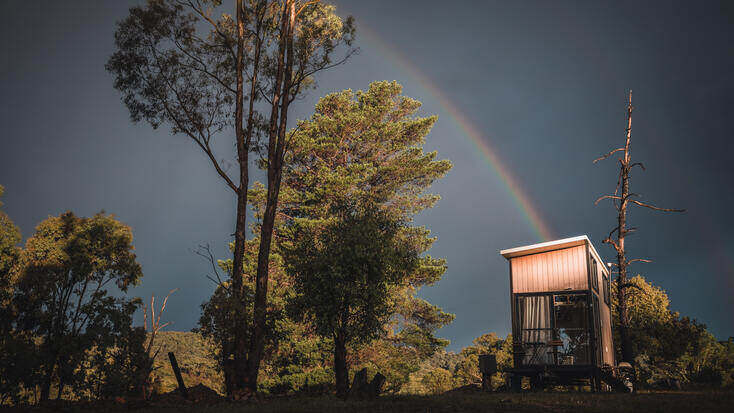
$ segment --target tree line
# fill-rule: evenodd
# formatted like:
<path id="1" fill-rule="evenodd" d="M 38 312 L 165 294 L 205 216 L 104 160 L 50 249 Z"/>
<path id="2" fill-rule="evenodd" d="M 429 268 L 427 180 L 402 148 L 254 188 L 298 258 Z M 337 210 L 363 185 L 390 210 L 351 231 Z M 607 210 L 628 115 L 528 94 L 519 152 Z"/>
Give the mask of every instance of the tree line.
<path id="1" fill-rule="evenodd" d="M 412 224 L 413 215 L 433 206 L 440 198 L 426 190 L 449 171 L 451 163 L 421 149 L 437 117 L 417 117 L 420 102 L 402 95 L 402 87 L 395 82 L 373 82 L 366 91 L 343 91 L 327 95 L 318 102 L 313 116 L 299 123 L 290 134 L 289 150 L 284 157 L 280 202 L 273 225 L 273 244 L 268 256 L 268 288 L 261 364 L 257 390 L 269 392 L 332 390 L 345 397 L 349 389 L 350 372 L 357 365 L 386 375 L 387 392 L 398 392 L 419 364 L 449 343 L 433 334 L 454 317 L 417 296 L 420 287 L 437 282 L 446 270 L 446 261 L 426 254 L 435 240 L 428 229 Z M 143 276 L 133 250 L 131 229 L 105 212 L 86 219 L 68 212 L 41 222 L 22 248 L 17 246 L 21 236 L 7 216 L 7 246 L 3 247 L 4 314 L 3 371 L 3 396 L 14 403 L 33 400 L 81 398 L 90 399 L 116 396 L 149 397 L 154 390 L 155 336 L 161 326 L 160 317 L 150 313 L 150 327 L 132 327 L 132 315 L 139 309 L 154 310 L 154 302 L 145 308 L 140 299 L 123 296 L 129 287 L 138 284 Z M 211 279 L 218 284 L 211 298 L 203 304 L 198 333 L 215 344 L 212 354 L 224 376 L 225 391 L 235 398 L 242 397 L 240 365 L 236 359 L 239 330 L 246 340 L 253 341 L 258 320 L 255 311 L 261 233 L 268 207 L 266 186 L 255 182 L 247 194 L 255 219 L 241 259 L 216 260 L 206 247 L 198 251 L 212 263 Z M 237 261 L 242 264 L 241 289 L 237 294 L 233 278 Z"/>

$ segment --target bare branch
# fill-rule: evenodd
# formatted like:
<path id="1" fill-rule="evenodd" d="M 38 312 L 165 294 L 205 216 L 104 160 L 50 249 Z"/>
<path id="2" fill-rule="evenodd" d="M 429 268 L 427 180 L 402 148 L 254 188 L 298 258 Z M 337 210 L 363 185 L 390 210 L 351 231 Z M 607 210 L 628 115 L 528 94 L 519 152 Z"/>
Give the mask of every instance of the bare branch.
<path id="1" fill-rule="evenodd" d="M 618 148 L 613 150 L 602 156 L 594 160 L 593 163 L 606 159 L 612 155 L 613 154 L 620 151 L 624 151 L 625 149 L 623 146 L 622 148 Z"/>
<path id="2" fill-rule="evenodd" d="M 212 276 L 208 274 L 205 277 L 213 282 L 218 285 L 228 290 L 228 287 L 223 282 L 219 273 L 218 266 L 211 249 L 210 244 L 204 245 L 199 245 L 197 249 L 194 253 L 205 259 L 211 265 L 213 272 L 216 277 L 216 281 Z"/>
<path id="3" fill-rule="evenodd" d="M 155 339 L 160 330 L 171 324 L 169 321 L 161 325 L 161 317 L 165 310 L 167 303 L 167 301 L 171 294 L 175 293 L 178 289 L 171 289 L 164 299 L 156 318 L 155 303 L 155 297 L 152 293 L 150 303 L 150 335 L 146 347 L 146 352 L 153 360 L 157 356 L 158 352 L 157 350 L 151 357 L 151 351 L 154 345 Z M 144 306 L 144 327 L 147 333 L 148 330 L 147 324 L 148 314 L 148 309 Z"/>
<path id="4" fill-rule="evenodd" d="M 650 263 L 654 262 L 652 260 L 644 259 L 632 259 L 627 261 L 627 264 L 630 264 L 634 262 L 639 262 Z"/>
<path id="5" fill-rule="evenodd" d="M 178 289 L 178 288 L 169 291 L 167 295 L 164 299 L 156 321 L 157 329 L 161 329 L 171 323 L 165 323 L 165 324 L 161 326 L 160 323 L 160 319 L 166 307 L 168 298 L 169 298 L 171 294 L 175 293 Z"/>
<path id="6" fill-rule="evenodd" d="M 602 241 L 602 243 L 606 243 L 612 245 L 615 250 L 616 250 L 619 254 L 620 248 L 617 242 L 615 241 L 610 237 L 608 237 Z"/>
<path id="7" fill-rule="evenodd" d="M 608 199 L 613 199 L 620 200 L 621 198 L 620 196 L 612 195 L 606 195 L 601 197 L 599 197 L 594 203 L 596 206 L 601 200 Z"/>
<path id="8" fill-rule="evenodd" d="M 637 231 L 638 228 L 636 227 L 629 227 L 631 228 L 626 228 L 623 232 L 624 235 L 630 235 Z"/>
<path id="9" fill-rule="evenodd" d="M 646 169 L 643 163 L 641 162 L 637 162 L 632 164 L 631 164 L 629 168 L 631 169 L 632 168 L 636 166 L 639 166 L 644 172 Z"/>
<path id="10" fill-rule="evenodd" d="M 661 208 L 635 200 L 631 200 L 631 202 L 639 206 L 645 207 L 653 210 L 665 212 L 684 212 L 687 210 L 683 209 L 677 209 Z"/>

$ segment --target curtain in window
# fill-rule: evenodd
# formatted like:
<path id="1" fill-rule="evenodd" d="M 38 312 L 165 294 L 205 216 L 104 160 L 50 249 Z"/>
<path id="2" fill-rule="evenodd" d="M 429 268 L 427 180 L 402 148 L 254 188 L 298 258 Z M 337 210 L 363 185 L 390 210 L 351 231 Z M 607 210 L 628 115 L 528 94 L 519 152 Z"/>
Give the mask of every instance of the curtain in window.
<path id="1" fill-rule="evenodd" d="M 522 340 L 526 343 L 545 343 L 551 340 L 550 302 L 551 296 L 532 296 L 528 297 L 523 297 L 521 307 L 522 315 L 522 329 L 523 335 Z M 549 329 L 547 330 L 538 330 L 540 329 Z"/>

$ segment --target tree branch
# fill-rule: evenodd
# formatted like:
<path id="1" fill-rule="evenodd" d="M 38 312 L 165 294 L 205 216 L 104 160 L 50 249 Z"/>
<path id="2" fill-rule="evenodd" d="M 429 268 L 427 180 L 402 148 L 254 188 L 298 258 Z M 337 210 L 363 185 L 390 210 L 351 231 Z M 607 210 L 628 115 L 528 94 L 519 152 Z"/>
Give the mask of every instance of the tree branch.
<path id="1" fill-rule="evenodd" d="M 297 17 L 308 5 L 315 4 L 320 2 L 320 0 L 312 0 L 304 3 L 299 10 L 295 13 L 295 17 Z"/>
<path id="2" fill-rule="evenodd" d="M 240 189 L 231 179 L 228 175 L 221 167 L 219 163 L 215 158 L 211 149 L 207 141 L 203 146 L 200 142 L 200 146 L 205 153 L 207 154 L 219 175 L 223 178 L 229 187 L 236 193 L 238 193 Z"/>
<path id="3" fill-rule="evenodd" d="M 618 243 L 611 238 L 611 236 L 602 241 L 602 243 L 604 243 L 611 244 L 615 250 L 619 253 L 620 249 Z"/>
<path id="4" fill-rule="evenodd" d="M 338 61 L 331 64 L 323 65 L 309 71 L 305 71 L 301 73 L 296 78 L 291 86 L 296 86 L 295 91 L 292 95 L 292 98 L 289 97 L 290 93 L 286 94 L 286 97 L 289 98 L 289 103 L 294 101 L 300 89 L 302 82 L 308 77 L 320 71 L 329 69 L 340 65 L 344 63 L 355 54 L 359 52 L 360 48 L 354 48 L 356 49 L 349 50 L 345 56 Z"/>
<path id="5" fill-rule="evenodd" d="M 232 58 L 236 60 L 236 54 L 230 43 L 230 39 L 226 34 L 222 32 L 218 24 L 210 17 L 208 13 L 203 11 L 201 4 L 197 1 L 199 7 L 195 6 L 190 0 L 185 2 L 179 1 L 179 4 L 187 5 L 206 21 L 211 24 L 217 34 L 223 39 L 225 47 L 227 48 L 232 56 Z"/>
<path id="6" fill-rule="evenodd" d="M 199 138 L 191 131 L 185 127 L 171 109 L 168 100 L 165 96 L 159 95 L 158 98 L 161 102 L 168 116 L 176 124 L 177 128 L 194 140 L 199 146 L 209 157 L 218 174 L 224 179 L 226 183 L 235 193 L 239 193 L 239 189 L 225 171 L 223 170 L 214 156 L 208 142 L 199 130 Z M 195 123 L 193 118 L 187 109 L 179 93 L 171 81 L 165 76 L 160 63 L 156 49 L 152 44 L 148 46 L 156 62 L 159 74 L 163 79 L 176 98 L 181 108 L 189 119 L 192 124 Z M 146 78 L 146 83 L 150 83 Z"/>
<path id="7" fill-rule="evenodd" d="M 210 263 L 214 274 L 216 276 L 216 280 L 208 274 L 205 277 L 212 281 L 219 286 L 225 288 L 225 290 L 229 290 L 228 288 L 221 279 L 218 269 L 217 264 L 212 252 L 209 244 L 204 245 L 199 245 L 197 249 L 193 252 L 203 258 Z"/>
<path id="8" fill-rule="evenodd" d="M 624 151 L 625 149 L 623 146 L 622 148 L 618 148 L 613 150 L 602 156 L 594 160 L 593 163 L 606 159 L 612 155 L 613 154 L 620 151 Z"/>
<path id="9" fill-rule="evenodd" d="M 631 200 L 631 202 L 639 206 L 645 207 L 653 210 L 665 212 L 684 212 L 687 210 L 683 209 L 677 209 L 661 208 L 635 200 Z"/>
<path id="10" fill-rule="evenodd" d="M 190 53 L 183 48 L 177 40 L 172 39 L 175 46 L 183 53 L 188 57 L 197 63 L 202 67 L 200 68 L 195 66 L 187 65 L 182 63 L 182 65 L 193 70 L 201 72 L 209 76 L 222 86 L 224 88 L 233 94 L 237 92 L 226 84 L 217 76 L 208 70 L 206 64 L 200 59 Z"/>
<path id="11" fill-rule="evenodd" d="M 637 262 L 652 263 L 652 260 L 644 259 L 632 259 L 627 261 L 627 264 L 632 264 L 630 263 Z"/>
<path id="12" fill-rule="evenodd" d="M 610 199 L 621 200 L 621 197 L 616 195 L 605 195 L 600 197 L 593 203 L 596 205 L 602 200 L 606 199 Z"/>
<path id="13" fill-rule="evenodd" d="M 629 168 L 631 169 L 632 168 L 636 166 L 639 166 L 644 172 L 646 169 L 643 163 L 641 162 L 637 162 L 632 164 L 631 164 Z"/>

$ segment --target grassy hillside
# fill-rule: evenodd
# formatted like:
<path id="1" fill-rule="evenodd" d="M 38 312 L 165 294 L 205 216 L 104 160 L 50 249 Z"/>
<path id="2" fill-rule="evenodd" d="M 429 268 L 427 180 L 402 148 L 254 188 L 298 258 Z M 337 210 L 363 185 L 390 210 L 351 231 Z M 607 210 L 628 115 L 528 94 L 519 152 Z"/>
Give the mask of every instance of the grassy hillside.
<path id="1" fill-rule="evenodd" d="M 154 375 L 161 383 L 161 392 L 167 392 L 177 388 L 177 383 L 168 356 L 168 352 L 174 352 L 186 386 L 191 387 L 200 383 L 221 393 L 224 392 L 222 375 L 218 370 L 212 354 L 212 345 L 203 339 L 199 334 L 191 332 L 162 332 L 156 337 L 155 348 L 161 347 L 154 364 L 156 368 Z"/>

